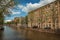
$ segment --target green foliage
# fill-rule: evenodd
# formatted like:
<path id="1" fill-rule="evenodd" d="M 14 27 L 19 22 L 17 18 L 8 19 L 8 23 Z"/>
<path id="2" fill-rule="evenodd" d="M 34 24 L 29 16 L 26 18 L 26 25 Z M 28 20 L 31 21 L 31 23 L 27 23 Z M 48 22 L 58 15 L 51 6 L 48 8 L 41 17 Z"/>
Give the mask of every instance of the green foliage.
<path id="1" fill-rule="evenodd" d="M 16 0 L 14 0 L 14 5 L 18 5 L 20 3 Z"/>
<path id="2" fill-rule="evenodd" d="M 3 24 L 4 22 L 4 18 L 2 14 L 0 12 L 0 24 Z"/>
<path id="3" fill-rule="evenodd" d="M 28 24 L 28 16 L 26 16 L 25 19 L 26 24 Z"/>
<path id="4" fill-rule="evenodd" d="M 0 0 L 0 6 L 2 7 L 0 8 L 0 24 L 3 24 L 4 23 L 4 14 L 6 14 L 6 15 L 9 14 L 8 8 L 13 7 L 14 6 L 14 0 L 10 0 L 7 4 L 4 5 L 4 4 L 2 5 L 2 1 L 5 2 L 5 0 Z M 3 14 L 3 13 L 5 13 Z M 8 1 L 8 0 L 7 0 Z"/>

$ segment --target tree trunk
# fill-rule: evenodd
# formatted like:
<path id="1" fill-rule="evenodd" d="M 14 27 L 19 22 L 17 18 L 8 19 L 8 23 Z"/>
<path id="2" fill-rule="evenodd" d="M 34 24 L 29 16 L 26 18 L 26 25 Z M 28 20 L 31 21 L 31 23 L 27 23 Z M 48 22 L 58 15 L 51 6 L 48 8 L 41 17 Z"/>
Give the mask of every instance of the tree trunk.
<path id="1" fill-rule="evenodd" d="M 2 13 L 0 13 L 0 30 L 1 30 L 5 29 L 3 27 L 4 21 L 4 17 Z"/>
<path id="2" fill-rule="evenodd" d="M 32 21 L 31 23 L 31 28 L 32 26 Z"/>

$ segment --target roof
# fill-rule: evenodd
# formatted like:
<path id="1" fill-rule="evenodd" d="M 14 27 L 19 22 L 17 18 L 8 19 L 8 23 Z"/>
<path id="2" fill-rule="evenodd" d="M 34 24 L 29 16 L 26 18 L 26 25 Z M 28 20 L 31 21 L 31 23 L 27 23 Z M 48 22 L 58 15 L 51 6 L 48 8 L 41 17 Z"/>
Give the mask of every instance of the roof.
<path id="1" fill-rule="evenodd" d="M 44 7 L 57 1 L 57 0 L 55 1 L 54 1 L 48 4 L 42 6 L 36 9 L 29 12 L 29 13 L 37 10 Z M 59 2 L 60 0 L 58 0 Z"/>

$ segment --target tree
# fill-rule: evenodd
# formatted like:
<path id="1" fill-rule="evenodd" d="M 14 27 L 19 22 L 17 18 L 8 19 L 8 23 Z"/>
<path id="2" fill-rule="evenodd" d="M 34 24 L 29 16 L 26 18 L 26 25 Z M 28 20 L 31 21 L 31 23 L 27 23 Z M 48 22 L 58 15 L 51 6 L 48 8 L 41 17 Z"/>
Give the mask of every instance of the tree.
<path id="1" fill-rule="evenodd" d="M 26 26 L 28 27 L 28 16 L 26 16 L 25 19 Z"/>
<path id="2" fill-rule="evenodd" d="M 30 14 L 30 18 L 31 26 L 32 27 L 33 20 L 34 16 L 32 15 L 35 13 L 31 12 Z"/>
<path id="3" fill-rule="evenodd" d="M 1 13 L 0 18 L 0 25 L 1 25 L 3 25 L 4 21 L 4 15 L 7 15 L 12 12 L 9 11 L 9 8 L 12 8 L 14 5 L 14 0 L 0 0 L 0 15 Z M 2 26 L 0 28 L 1 30 Z"/>
<path id="4" fill-rule="evenodd" d="M 41 28 L 40 25 L 42 21 L 40 16 L 40 18 L 38 20 L 39 24 L 39 28 Z"/>
<path id="5" fill-rule="evenodd" d="M 43 9 L 42 11 L 43 7 L 40 11 L 39 16 L 40 14 L 40 18 L 38 19 L 40 24 L 39 25 L 41 24 L 40 28 L 42 28 L 43 20 Z"/>

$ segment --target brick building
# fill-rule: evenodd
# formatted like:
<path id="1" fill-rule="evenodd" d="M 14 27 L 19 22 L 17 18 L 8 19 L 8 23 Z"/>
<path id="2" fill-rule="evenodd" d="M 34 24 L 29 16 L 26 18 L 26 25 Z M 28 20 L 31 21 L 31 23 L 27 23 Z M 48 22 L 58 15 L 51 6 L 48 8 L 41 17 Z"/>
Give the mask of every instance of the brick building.
<path id="1" fill-rule="evenodd" d="M 47 28 L 56 29 L 60 28 L 60 0 L 57 0 L 53 2 L 43 6 L 37 9 L 30 12 L 29 11 L 28 18 L 28 27 L 31 27 L 35 25 L 36 26 L 39 28 Z"/>

